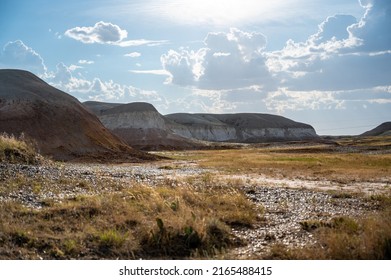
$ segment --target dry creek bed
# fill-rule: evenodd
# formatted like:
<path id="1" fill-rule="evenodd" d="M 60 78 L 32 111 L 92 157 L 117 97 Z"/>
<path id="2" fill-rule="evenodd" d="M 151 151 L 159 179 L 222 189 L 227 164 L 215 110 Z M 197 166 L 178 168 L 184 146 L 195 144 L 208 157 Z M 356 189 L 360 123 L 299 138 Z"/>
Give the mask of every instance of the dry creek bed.
<path id="1" fill-rule="evenodd" d="M 260 222 L 253 228 L 233 227 L 232 233 L 246 242 L 246 246 L 236 248 L 228 254 L 233 258 L 247 258 L 265 253 L 273 244 L 278 243 L 291 247 L 302 247 L 316 242 L 311 233 L 302 229 L 300 222 L 307 220 L 327 220 L 333 217 L 340 216 L 360 217 L 365 214 L 376 210 L 376 205 L 368 200 L 355 196 L 339 196 L 334 194 L 329 190 L 346 191 L 357 189 L 375 193 L 389 186 L 389 182 L 356 182 L 347 186 L 335 185 L 330 182 L 320 182 L 308 180 L 295 180 L 268 178 L 263 176 L 251 175 L 232 176 L 224 175 L 225 179 L 240 180 L 244 182 L 242 187 L 248 198 L 264 210 L 260 215 Z M 14 164 L 0 164 L 0 203 L 4 201 L 18 201 L 29 207 L 38 209 L 44 206 L 44 200 L 52 200 L 60 202 L 64 199 L 82 195 L 93 195 L 117 191 L 113 186 L 102 189 L 95 188 L 101 180 L 131 187 L 130 182 L 138 182 L 150 185 L 156 185 L 169 178 L 179 180 L 184 177 L 202 175 L 213 171 L 200 169 L 195 163 L 183 162 L 177 162 L 174 169 L 155 164 L 145 164 L 137 165 L 131 164 L 119 165 L 81 164 L 55 164 L 51 166 L 37 166 Z M 32 186 L 19 186 L 10 192 L 3 192 L 1 186 L 8 178 L 14 178 L 20 176 L 44 182 L 51 182 L 47 185 L 43 182 L 38 193 Z M 80 181 L 88 182 L 88 188 L 84 184 L 74 183 Z"/>

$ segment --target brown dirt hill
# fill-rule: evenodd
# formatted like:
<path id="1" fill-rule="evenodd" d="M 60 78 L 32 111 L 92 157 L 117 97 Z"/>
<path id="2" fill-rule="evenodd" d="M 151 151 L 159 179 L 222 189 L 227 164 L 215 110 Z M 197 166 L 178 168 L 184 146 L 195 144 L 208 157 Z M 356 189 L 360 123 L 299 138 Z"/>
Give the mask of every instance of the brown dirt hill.
<path id="1" fill-rule="evenodd" d="M 363 136 L 391 136 L 391 122 L 385 122 L 375 128 L 360 135 Z"/>
<path id="2" fill-rule="evenodd" d="M 51 156 L 54 160 L 66 160 L 83 159 L 123 161 L 125 160 L 136 161 L 143 159 L 151 159 L 152 156 L 134 150 L 104 127 L 96 116 L 90 112 L 75 98 L 51 86 L 33 74 L 27 71 L 2 69 L 0 73 L 0 133 L 12 134 L 16 136 L 22 134 L 34 140 L 40 153 Z"/>
<path id="3" fill-rule="evenodd" d="M 160 114 L 153 105 L 143 102 L 137 102 L 126 104 L 105 103 L 101 102 L 90 101 L 83 104 L 98 116 L 101 122 L 116 135 L 123 139 L 128 144 L 136 148 L 146 150 L 169 150 L 201 148 L 203 144 L 177 135 L 167 128 L 165 117 Z"/>

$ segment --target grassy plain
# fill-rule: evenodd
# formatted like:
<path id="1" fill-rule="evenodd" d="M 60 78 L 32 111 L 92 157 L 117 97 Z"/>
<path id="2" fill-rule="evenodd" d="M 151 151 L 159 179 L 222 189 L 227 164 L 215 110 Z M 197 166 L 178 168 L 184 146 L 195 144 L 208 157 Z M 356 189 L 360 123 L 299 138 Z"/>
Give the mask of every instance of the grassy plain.
<path id="1" fill-rule="evenodd" d="M 195 160 L 201 167 L 211 169 L 230 174 L 247 174 L 252 173 L 270 176 L 284 177 L 292 179 L 297 178 L 320 179 L 348 181 L 367 180 L 374 180 L 389 177 L 391 173 L 391 137 L 370 137 L 361 139 L 349 138 L 343 138 L 336 141 L 332 144 L 302 143 L 279 144 L 255 147 L 250 146 L 239 149 L 188 151 L 182 153 L 164 154 L 180 160 Z"/>

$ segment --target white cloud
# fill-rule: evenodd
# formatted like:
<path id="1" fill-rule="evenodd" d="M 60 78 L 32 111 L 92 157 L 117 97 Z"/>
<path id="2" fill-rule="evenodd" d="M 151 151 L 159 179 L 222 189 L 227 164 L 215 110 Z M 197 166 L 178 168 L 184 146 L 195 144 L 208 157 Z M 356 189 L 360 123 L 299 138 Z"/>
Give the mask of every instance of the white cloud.
<path id="1" fill-rule="evenodd" d="M 73 64 L 69 66 L 69 70 L 74 71 L 78 69 L 82 69 L 84 67 L 77 65 L 73 65 Z"/>
<path id="2" fill-rule="evenodd" d="M 330 41 L 340 41 L 345 40 L 350 38 L 350 34 L 347 28 L 357 23 L 357 19 L 350 15 L 346 15 L 340 14 L 338 15 L 330 16 L 323 22 L 318 26 L 318 32 L 310 37 L 309 41 L 316 42 L 318 44 Z"/>
<path id="3" fill-rule="evenodd" d="M 36 51 L 31 48 L 27 46 L 20 40 L 8 42 L 3 48 L 2 52 L 0 54 L 0 67 L 5 68 L 18 68 L 30 71 L 36 74 L 44 74 L 47 70 L 46 66 L 42 58 Z"/>
<path id="4" fill-rule="evenodd" d="M 145 45 L 151 47 L 160 45 L 165 44 L 169 41 L 165 40 L 153 40 L 140 39 L 136 40 L 128 40 L 115 43 L 115 45 L 117 45 L 123 47 L 133 47 Z"/>
<path id="5" fill-rule="evenodd" d="M 182 100 L 201 110 L 209 112 L 223 111 L 227 112 L 243 110 L 265 111 L 281 113 L 322 111 L 337 112 L 357 110 L 365 105 L 369 110 L 376 103 L 383 113 L 391 100 L 389 89 L 391 85 L 391 46 L 390 33 L 387 27 L 391 25 L 391 1 L 368 0 L 364 16 L 359 20 L 349 15 L 336 15 L 328 17 L 318 27 L 318 31 L 303 42 L 288 41 L 282 50 L 271 52 L 265 51 L 266 39 L 262 34 L 232 29 L 228 32 L 209 33 L 204 41 L 205 47 L 198 49 L 181 48 L 175 51 L 171 50 L 161 57 L 163 68 L 171 74 L 166 82 L 189 88 L 194 92 Z"/>
<path id="6" fill-rule="evenodd" d="M 136 58 L 141 56 L 141 53 L 137 52 L 130 52 L 132 53 L 128 53 L 123 56 L 127 57 Z"/>
<path id="7" fill-rule="evenodd" d="M 91 65 L 89 64 L 94 64 L 94 61 L 88 60 L 82 60 L 84 59 L 78 61 L 79 64 L 86 64 Z"/>
<path id="8" fill-rule="evenodd" d="M 147 40 L 143 39 L 131 40 L 124 40 L 128 37 L 128 32 L 115 24 L 101 21 L 98 21 L 95 25 L 91 27 L 76 27 L 69 29 L 65 31 L 65 35 L 71 38 L 86 44 L 92 44 L 94 43 L 115 45 L 123 47 L 139 46 L 143 45 L 154 46 L 166 43 L 168 42 L 165 40 Z"/>
<path id="9" fill-rule="evenodd" d="M 351 16 L 339 15 L 327 18 L 324 22 L 319 25 L 319 29 L 317 33 L 309 37 L 307 41 L 296 43 L 290 39 L 283 50 L 269 53 L 267 63 L 269 69 L 281 82 L 281 87 L 287 87 L 292 90 L 348 90 L 388 85 L 390 84 L 391 68 L 391 38 L 390 33 L 385 26 L 391 26 L 391 2 L 375 0 L 369 1 L 370 5 L 366 5 L 366 12 L 362 19 L 357 22 Z"/>
<path id="10" fill-rule="evenodd" d="M 333 92 L 324 92 L 315 90 L 313 91 L 292 91 L 286 88 L 279 88 L 277 91 L 269 93 L 267 98 L 265 100 L 266 105 L 269 110 L 282 114 L 288 111 L 295 111 L 308 109 L 313 110 L 323 110 L 340 109 L 344 108 L 344 101 L 336 99 Z"/>
<path id="11" fill-rule="evenodd" d="M 54 86 L 78 98 L 82 101 L 90 100 L 94 100 L 112 102 L 125 102 L 123 103 L 138 101 L 152 102 L 159 104 L 165 104 L 165 99 L 155 91 L 150 91 L 144 90 L 130 86 L 118 84 L 111 80 L 107 81 L 104 81 L 99 78 L 94 78 L 91 80 L 81 77 L 78 78 L 72 75 L 72 65 L 69 67 L 62 63 L 59 63 L 56 68 L 56 72 L 50 74 L 44 79 Z"/>
<path id="12" fill-rule="evenodd" d="M 367 0 L 365 1 L 361 0 L 362 7 L 366 7 L 367 10 L 364 16 L 360 21 L 360 22 L 354 25 L 349 28 L 349 32 L 354 36 L 363 40 L 363 45 L 358 49 L 362 51 L 375 52 L 387 50 L 391 50 L 391 32 L 389 32 L 389 26 L 391 26 L 391 1 L 385 0 Z"/>
<path id="13" fill-rule="evenodd" d="M 130 70 L 129 72 L 136 74 L 149 74 L 156 75 L 169 76 L 171 75 L 170 72 L 167 71 L 163 69 L 158 69 L 156 70 Z"/>
<path id="14" fill-rule="evenodd" d="M 231 28 L 229 32 L 209 33 L 204 40 L 205 47 L 197 50 L 180 49 L 179 51 L 170 50 L 169 52 L 161 56 L 161 61 L 164 69 L 171 73 L 171 76 L 167 82 L 183 86 L 193 86 L 202 89 L 221 89 L 238 88 L 255 84 L 272 84 L 271 77 L 265 63 L 265 57 L 263 53 L 266 45 L 266 38 L 263 34 L 255 32 L 245 32 L 235 28 Z"/>
<path id="15" fill-rule="evenodd" d="M 76 40 L 86 43 L 90 44 L 95 43 L 118 43 L 127 37 L 127 31 L 122 29 L 117 25 L 101 21 L 96 23 L 93 27 L 76 27 L 65 31 L 65 35 Z"/>
<path id="16" fill-rule="evenodd" d="M 207 49 L 204 48 L 197 51 L 191 51 L 183 49 L 178 52 L 170 49 L 168 53 L 161 56 L 161 60 L 164 71 L 165 70 L 171 74 L 167 82 L 184 86 L 194 85 L 203 74 L 203 62 Z"/>
<path id="17" fill-rule="evenodd" d="M 214 55 L 212 56 L 216 57 L 220 57 L 223 56 L 224 57 L 232 55 L 230 54 L 232 53 L 217 52 L 212 54 Z"/>

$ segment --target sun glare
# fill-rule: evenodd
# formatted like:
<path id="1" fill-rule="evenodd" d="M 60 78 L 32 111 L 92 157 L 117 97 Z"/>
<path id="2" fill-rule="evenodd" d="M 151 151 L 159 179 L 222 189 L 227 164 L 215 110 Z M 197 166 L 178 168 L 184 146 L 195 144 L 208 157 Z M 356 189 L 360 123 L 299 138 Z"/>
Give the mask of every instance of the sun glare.
<path id="1" fill-rule="evenodd" d="M 251 0 L 200 0 L 196 1 L 192 0 L 175 0 L 173 1 L 161 1 L 159 9 L 163 15 L 175 21 L 185 24 L 200 24 L 223 25 L 246 23 L 256 20 L 268 19 L 281 15 L 282 10 L 288 11 L 287 7 L 292 5 L 297 0 L 289 1 L 285 1 L 277 0 L 273 1 Z"/>

